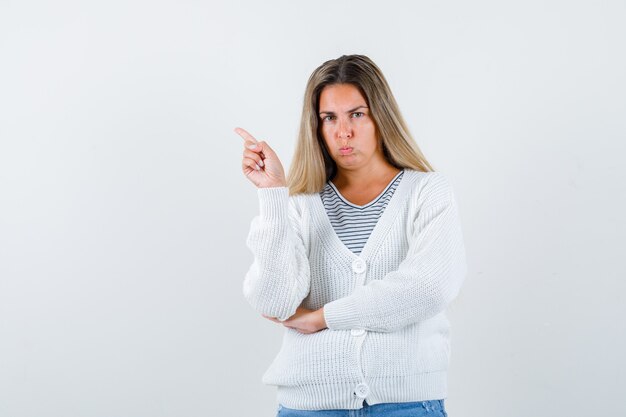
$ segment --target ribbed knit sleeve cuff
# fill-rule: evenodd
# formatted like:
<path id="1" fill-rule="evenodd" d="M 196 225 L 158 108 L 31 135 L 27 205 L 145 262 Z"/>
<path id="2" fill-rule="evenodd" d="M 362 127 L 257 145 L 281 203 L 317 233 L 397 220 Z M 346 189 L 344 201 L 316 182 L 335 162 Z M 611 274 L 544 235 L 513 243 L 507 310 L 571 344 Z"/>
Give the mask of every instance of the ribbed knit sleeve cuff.
<path id="1" fill-rule="evenodd" d="M 323 313 L 327 326 L 330 330 L 338 330 L 357 329 L 359 328 L 358 321 L 357 307 L 353 299 L 350 296 L 338 299 L 324 305 Z"/>
<path id="2" fill-rule="evenodd" d="M 288 187 L 269 187 L 265 188 L 258 188 L 257 190 L 260 208 L 260 217 L 265 220 L 271 221 L 288 219 L 289 198 Z"/>

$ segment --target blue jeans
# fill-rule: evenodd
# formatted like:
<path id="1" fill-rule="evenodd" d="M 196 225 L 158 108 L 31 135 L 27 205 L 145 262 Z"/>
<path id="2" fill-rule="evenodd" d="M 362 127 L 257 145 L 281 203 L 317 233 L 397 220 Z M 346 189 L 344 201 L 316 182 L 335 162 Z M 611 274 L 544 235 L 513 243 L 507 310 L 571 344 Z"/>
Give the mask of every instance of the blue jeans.
<path id="1" fill-rule="evenodd" d="M 322 410 L 303 410 L 291 409 L 279 404 L 276 417 L 447 417 L 444 405 L 444 399 L 432 400 L 417 402 L 385 403 L 370 405 L 364 402 L 363 408 L 355 410 L 344 409 Z"/>

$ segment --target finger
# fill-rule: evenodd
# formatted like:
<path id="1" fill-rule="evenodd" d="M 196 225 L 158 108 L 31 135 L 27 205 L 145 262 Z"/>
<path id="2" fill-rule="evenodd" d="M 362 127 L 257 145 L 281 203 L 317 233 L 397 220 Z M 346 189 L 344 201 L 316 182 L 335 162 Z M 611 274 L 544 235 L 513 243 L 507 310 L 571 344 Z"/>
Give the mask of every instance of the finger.
<path id="1" fill-rule="evenodd" d="M 235 128 L 234 131 L 247 142 L 251 142 L 253 144 L 257 144 L 258 142 L 252 135 L 245 130 L 241 128 Z"/>
<path id="2" fill-rule="evenodd" d="M 262 155 L 253 151 L 248 150 L 244 150 L 243 155 L 244 158 L 249 158 L 254 160 L 260 167 L 264 166 Z"/>
<path id="3" fill-rule="evenodd" d="M 244 167 L 247 167 L 253 170 L 260 171 L 263 169 L 257 164 L 255 160 L 248 158 L 244 158 L 242 162 Z"/>

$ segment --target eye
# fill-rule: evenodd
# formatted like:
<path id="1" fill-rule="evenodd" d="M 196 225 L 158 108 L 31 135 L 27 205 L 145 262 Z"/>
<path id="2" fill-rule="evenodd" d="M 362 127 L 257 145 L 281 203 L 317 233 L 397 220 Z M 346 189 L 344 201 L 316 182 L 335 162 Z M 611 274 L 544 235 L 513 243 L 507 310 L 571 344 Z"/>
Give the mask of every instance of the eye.
<path id="1" fill-rule="evenodd" d="M 325 121 L 331 121 L 335 119 L 335 116 L 331 115 L 329 115 L 322 117 L 322 120 Z"/>
<path id="2" fill-rule="evenodd" d="M 364 113 L 362 112 L 356 112 L 352 113 L 352 115 L 354 118 L 359 118 L 364 116 Z"/>

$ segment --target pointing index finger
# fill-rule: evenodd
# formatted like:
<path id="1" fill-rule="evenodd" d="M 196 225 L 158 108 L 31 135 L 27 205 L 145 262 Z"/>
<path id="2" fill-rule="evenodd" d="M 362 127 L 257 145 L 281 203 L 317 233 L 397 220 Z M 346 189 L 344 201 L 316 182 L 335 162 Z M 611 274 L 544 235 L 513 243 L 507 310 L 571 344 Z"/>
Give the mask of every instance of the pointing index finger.
<path id="1" fill-rule="evenodd" d="M 255 144 L 258 143 L 256 139 L 250 134 L 245 130 L 241 128 L 235 128 L 234 131 L 244 139 L 244 140 L 249 141 Z"/>

